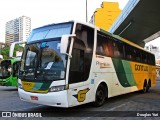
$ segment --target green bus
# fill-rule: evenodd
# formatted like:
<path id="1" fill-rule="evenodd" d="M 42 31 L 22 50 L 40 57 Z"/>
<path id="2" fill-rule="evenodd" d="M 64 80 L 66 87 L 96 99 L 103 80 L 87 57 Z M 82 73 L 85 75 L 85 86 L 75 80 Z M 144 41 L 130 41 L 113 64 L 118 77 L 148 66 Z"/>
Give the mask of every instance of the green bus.
<path id="1" fill-rule="evenodd" d="M 13 54 L 15 47 L 16 44 L 22 44 L 22 45 L 26 43 L 22 41 L 19 42 L 16 42 L 12 43 L 10 47 L 9 56 L 11 58 L 4 60 L 2 60 L 0 64 L 0 86 L 16 86 L 16 87 L 18 86 L 17 82 L 18 78 L 18 72 L 20 65 L 21 59 L 21 55 L 14 57 L 13 58 Z"/>
<path id="2" fill-rule="evenodd" d="M 17 87 L 18 72 L 20 64 L 20 59 L 18 58 L 11 58 L 9 59 L 8 59 L 1 61 L 0 68 L 0 86 L 15 86 Z"/>

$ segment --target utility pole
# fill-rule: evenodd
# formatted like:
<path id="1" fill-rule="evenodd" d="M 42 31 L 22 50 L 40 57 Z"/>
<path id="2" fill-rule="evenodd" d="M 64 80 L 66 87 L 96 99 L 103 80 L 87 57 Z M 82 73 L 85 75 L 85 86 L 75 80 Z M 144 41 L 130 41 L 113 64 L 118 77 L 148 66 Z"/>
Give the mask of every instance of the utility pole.
<path id="1" fill-rule="evenodd" d="M 86 23 L 88 20 L 88 18 L 87 11 L 88 13 L 87 8 L 87 0 L 86 1 Z"/>

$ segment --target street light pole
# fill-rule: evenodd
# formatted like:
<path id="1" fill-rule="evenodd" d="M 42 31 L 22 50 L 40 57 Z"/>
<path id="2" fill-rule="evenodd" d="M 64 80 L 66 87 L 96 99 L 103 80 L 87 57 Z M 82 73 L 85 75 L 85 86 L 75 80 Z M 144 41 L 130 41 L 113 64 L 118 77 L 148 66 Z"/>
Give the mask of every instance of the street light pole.
<path id="1" fill-rule="evenodd" d="M 86 1 L 86 23 L 88 21 L 87 10 L 87 0 Z"/>

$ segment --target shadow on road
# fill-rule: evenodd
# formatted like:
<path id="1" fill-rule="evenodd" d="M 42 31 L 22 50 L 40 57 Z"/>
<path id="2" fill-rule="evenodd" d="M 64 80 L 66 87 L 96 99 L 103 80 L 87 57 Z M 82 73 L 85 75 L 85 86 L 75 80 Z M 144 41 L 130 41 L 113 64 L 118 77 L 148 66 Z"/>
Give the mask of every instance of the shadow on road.
<path id="1" fill-rule="evenodd" d="M 0 86 L 0 91 L 18 91 L 18 88 L 16 87 L 12 87 L 8 86 L 10 87 L 4 86 Z"/>

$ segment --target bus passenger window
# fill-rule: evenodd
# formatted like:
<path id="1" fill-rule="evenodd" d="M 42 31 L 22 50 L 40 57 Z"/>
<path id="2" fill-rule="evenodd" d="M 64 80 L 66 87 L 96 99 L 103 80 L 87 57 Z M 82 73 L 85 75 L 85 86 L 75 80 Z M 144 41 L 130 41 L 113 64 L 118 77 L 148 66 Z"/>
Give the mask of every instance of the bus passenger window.
<path id="1" fill-rule="evenodd" d="M 107 55 L 111 57 L 113 56 L 113 45 L 111 40 L 108 40 L 107 47 L 108 45 L 108 54 Z"/>
<path id="2" fill-rule="evenodd" d="M 113 56 L 113 52 L 112 47 L 113 49 L 112 45 L 113 47 L 112 42 L 108 37 L 104 35 L 99 33 L 97 36 L 97 46 L 96 53 L 100 55 L 109 56 Z"/>
<path id="3" fill-rule="evenodd" d="M 105 39 L 105 41 L 103 45 L 102 44 L 104 51 L 105 55 L 108 56 L 113 56 L 112 43 L 110 40 Z"/>
<path id="4" fill-rule="evenodd" d="M 102 46 L 97 46 L 96 53 L 102 55 L 103 55 L 104 51 Z"/>
<path id="5" fill-rule="evenodd" d="M 77 49 L 73 49 L 72 56 L 73 56 L 71 60 L 70 67 L 70 71 L 69 82 L 71 83 L 75 83 L 79 82 L 84 81 L 84 51 L 82 50 Z"/>
<path id="6" fill-rule="evenodd" d="M 124 45 L 122 42 L 115 40 L 113 44 L 114 48 L 113 46 L 114 50 L 114 57 L 123 58 L 124 58 L 125 55 L 123 54 L 125 54 L 124 50 L 125 52 Z"/>
<path id="7" fill-rule="evenodd" d="M 125 52 L 126 56 L 125 54 L 127 60 L 131 60 L 132 58 L 132 50 L 130 49 L 132 49 L 130 45 L 125 45 L 126 53 Z"/>
<path id="8" fill-rule="evenodd" d="M 136 60 L 137 62 L 141 62 L 141 53 L 138 49 L 136 55 Z"/>
<path id="9" fill-rule="evenodd" d="M 114 47 L 114 57 L 120 57 L 120 53 L 118 49 L 118 45 L 115 43 L 113 43 Z"/>
<path id="10" fill-rule="evenodd" d="M 97 44 L 96 53 L 100 55 L 105 55 L 104 48 L 105 45 L 103 44 L 105 44 L 103 40 L 103 37 L 98 34 L 97 37 Z"/>
<path id="11" fill-rule="evenodd" d="M 137 50 L 133 49 L 131 51 L 131 60 L 134 61 L 136 60 L 136 51 Z"/>

